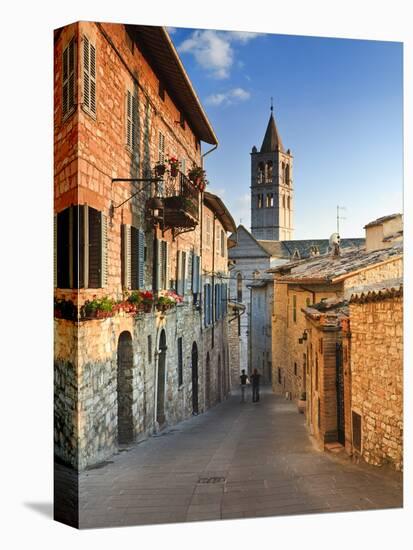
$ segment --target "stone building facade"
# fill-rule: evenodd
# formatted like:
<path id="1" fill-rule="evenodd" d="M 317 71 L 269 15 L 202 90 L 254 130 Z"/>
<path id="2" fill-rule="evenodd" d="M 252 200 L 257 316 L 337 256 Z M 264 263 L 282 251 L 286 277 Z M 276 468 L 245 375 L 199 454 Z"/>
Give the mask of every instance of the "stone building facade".
<path id="1" fill-rule="evenodd" d="M 401 243 L 394 243 L 391 248 L 369 251 L 362 249 L 341 250 L 339 257 L 329 254 L 289 264 L 270 270 L 274 275 L 274 290 L 272 336 L 273 351 L 272 355 L 273 371 L 272 382 L 274 391 L 293 399 L 298 399 L 301 392 L 307 391 L 306 377 L 304 376 L 308 354 L 304 348 L 307 326 L 304 309 L 323 300 L 334 299 L 341 300 L 347 298 L 362 285 L 376 283 L 386 280 L 401 277 L 403 266 Z"/>
<path id="2" fill-rule="evenodd" d="M 362 457 L 366 462 L 376 465 L 390 464 L 397 470 L 403 469 L 403 287 L 399 285 L 394 287 L 388 284 L 380 289 L 366 287 L 363 292 L 353 294 L 349 304 L 350 310 L 349 321 L 351 336 L 351 392 L 352 452 Z"/>
<path id="3" fill-rule="evenodd" d="M 207 409 L 225 397 L 229 390 L 227 317 L 227 233 L 236 231 L 233 220 L 221 200 L 187 177 L 189 168 L 202 166 L 201 141 L 216 146 L 218 141 L 164 28 L 101 23 L 79 22 L 55 32 L 55 77 L 54 81 L 55 127 L 55 453 L 60 459 L 79 470 L 105 459 L 122 446 Z M 137 305 L 131 298 L 142 300 L 144 295 L 150 303 Z M 175 161 L 180 167 L 175 174 L 171 167 Z"/>

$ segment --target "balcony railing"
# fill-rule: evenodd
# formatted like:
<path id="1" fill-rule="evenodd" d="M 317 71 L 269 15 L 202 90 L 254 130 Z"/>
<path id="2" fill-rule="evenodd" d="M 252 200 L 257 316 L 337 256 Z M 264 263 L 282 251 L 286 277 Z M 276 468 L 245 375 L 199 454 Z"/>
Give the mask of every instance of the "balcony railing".
<path id="1" fill-rule="evenodd" d="M 164 192 L 164 229 L 177 228 L 182 228 L 182 230 L 189 230 L 194 229 L 199 222 L 199 196 L 200 192 L 190 180 L 180 171 L 178 177 L 171 183 L 165 185 Z"/>

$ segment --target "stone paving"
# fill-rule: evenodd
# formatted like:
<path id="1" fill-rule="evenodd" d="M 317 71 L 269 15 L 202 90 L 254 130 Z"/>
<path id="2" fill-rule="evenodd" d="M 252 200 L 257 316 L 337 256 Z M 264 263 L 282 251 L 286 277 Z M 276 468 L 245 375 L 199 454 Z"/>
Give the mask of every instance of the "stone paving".
<path id="1" fill-rule="evenodd" d="M 265 390 L 259 403 L 241 403 L 238 394 L 204 414 L 190 419 L 143 442 L 123 450 L 99 467 L 82 472 L 79 481 L 79 527 L 85 528 L 240 518 L 392 508 L 402 507 L 402 477 L 400 473 L 363 464 L 356 465 L 343 455 L 321 452 L 315 448 L 304 424 L 304 417 L 298 413 L 295 405 Z"/>

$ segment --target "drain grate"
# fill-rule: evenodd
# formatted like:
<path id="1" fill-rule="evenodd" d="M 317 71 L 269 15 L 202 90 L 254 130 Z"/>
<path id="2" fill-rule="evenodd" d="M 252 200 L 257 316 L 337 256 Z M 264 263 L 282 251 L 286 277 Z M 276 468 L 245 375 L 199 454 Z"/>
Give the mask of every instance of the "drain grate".
<path id="1" fill-rule="evenodd" d="M 212 476 L 214 477 L 200 477 L 198 481 L 199 484 L 209 484 L 222 483 L 226 481 L 226 478 L 224 477 Z"/>

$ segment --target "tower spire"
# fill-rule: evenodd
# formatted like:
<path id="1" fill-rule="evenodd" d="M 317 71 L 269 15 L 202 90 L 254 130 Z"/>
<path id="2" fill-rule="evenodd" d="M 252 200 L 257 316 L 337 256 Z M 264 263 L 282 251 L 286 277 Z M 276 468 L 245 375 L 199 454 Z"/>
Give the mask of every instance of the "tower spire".
<path id="1" fill-rule="evenodd" d="M 272 95 L 270 99 L 271 101 L 271 107 L 270 105 L 271 115 L 273 112 L 273 99 Z"/>

